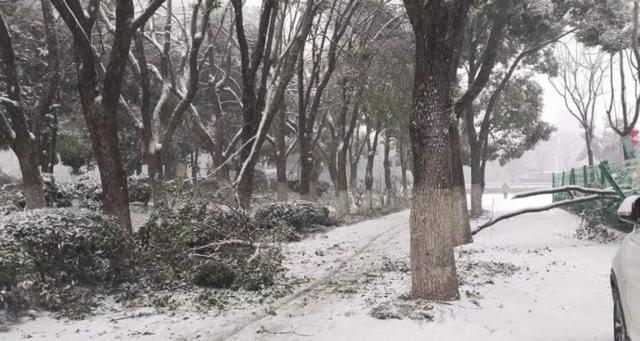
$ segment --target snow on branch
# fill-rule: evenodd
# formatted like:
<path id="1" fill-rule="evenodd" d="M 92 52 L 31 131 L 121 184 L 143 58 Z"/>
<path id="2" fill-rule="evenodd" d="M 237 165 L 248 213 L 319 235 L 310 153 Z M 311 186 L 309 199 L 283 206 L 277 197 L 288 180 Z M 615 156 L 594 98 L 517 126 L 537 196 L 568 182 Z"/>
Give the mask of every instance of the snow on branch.
<path id="1" fill-rule="evenodd" d="M 519 193 L 515 194 L 511 199 L 516 199 L 528 197 L 537 195 L 558 193 L 570 191 L 574 191 L 583 193 L 587 194 L 608 195 L 617 195 L 617 192 L 607 189 L 603 189 L 589 188 L 580 186 L 572 185 L 557 187 L 549 189 L 538 190 Z"/>
<path id="2" fill-rule="evenodd" d="M 153 15 L 156 11 L 166 0 L 153 0 L 148 6 L 138 17 L 134 19 L 131 25 L 132 32 L 143 26 Z"/>
<path id="3" fill-rule="evenodd" d="M 472 232 L 472 236 L 483 230 L 501 221 L 520 215 L 527 213 L 532 213 L 546 211 L 555 208 L 564 206 L 571 205 L 594 200 L 603 199 L 613 199 L 620 198 L 616 195 L 609 195 L 611 194 L 603 195 L 597 194 L 593 195 L 559 201 L 551 204 L 537 207 L 526 208 L 493 218 L 484 224 L 479 226 L 474 230 Z"/>

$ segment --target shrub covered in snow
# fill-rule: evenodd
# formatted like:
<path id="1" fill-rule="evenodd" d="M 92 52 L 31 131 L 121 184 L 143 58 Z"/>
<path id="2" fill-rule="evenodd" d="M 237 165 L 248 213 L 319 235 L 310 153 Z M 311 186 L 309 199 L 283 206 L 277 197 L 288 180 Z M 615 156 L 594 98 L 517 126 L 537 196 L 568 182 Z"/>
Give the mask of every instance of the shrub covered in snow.
<path id="1" fill-rule="evenodd" d="M 132 202 L 148 203 L 150 201 L 152 194 L 150 180 L 147 176 L 133 176 L 128 178 L 128 187 L 129 201 Z"/>
<path id="2" fill-rule="evenodd" d="M 0 191 L 0 216 L 3 216 L 13 212 L 22 210 L 24 207 L 24 197 L 21 191 L 16 189 L 6 188 Z"/>
<path id="3" fill-rule="evenodd" d="M 0 287 L 7 291 L 5 298 L 12 310 L 39 308 L 67 313 L 73 315 L 90 307 L 89 301 L 92 296 L 90 288 L 104 288 L 123 279 L 125 275 L 124 266 L 129 258 L 132 241 L 113 219 L 89 210 L 60 208 L 58 209 L 43 209 L 12 213 L 0 218 Z"/>
<path id="4" fill-rule="evenodd" d="M 333 218 L 329 216 L 329 211 L 326 207 L 320 206 L 308 201 L 295 201 L 286 203 L 280 202 L 267 204 L 258 208 L 255 213 L 255 220 L 264 228 L 273 228 L 279 226 L 291 226 L 298 232 L 303 232 L 306 230 L 312 230 L 320 226 L 329 226 L 336 225 L 337 221 Z"/>
<path id="5" fill-rule="evenodd" d="M 280 268 L 279 250 L 273 246 L 261 247 L 258 238 L 260 232 L 251 217 L 241 211 L 218 205 L 211 206 L 187 201 L 178 206 L 155 211 L 148 222 L 139 232 L 143 258 L 148 262 L 149 278 L 156 283 L 163 283 L 169 281 L 185 281 L 200 286 L 219 288 L 243 288 L 252 290 L 273 284 L 273 277 Z"/>

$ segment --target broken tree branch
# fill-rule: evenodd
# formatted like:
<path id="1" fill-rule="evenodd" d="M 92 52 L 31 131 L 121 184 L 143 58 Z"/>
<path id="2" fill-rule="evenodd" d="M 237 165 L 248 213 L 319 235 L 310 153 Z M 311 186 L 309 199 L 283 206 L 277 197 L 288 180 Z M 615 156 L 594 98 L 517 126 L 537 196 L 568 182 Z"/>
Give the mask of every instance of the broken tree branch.
<path id="1" fill-rule="evenodd" d="M 616 195 L 591 195 L 572 199 L 564 200 L 553 203 L 548 205 L 537 207 L 527 208 L 515 211 L 498 217 L 489 221 L 472 231 L 472 236 L 483 230 L 501 221 L 520 215 L 527 213 L 532 213 L 546 211 L 554 208 L 600 199 L 615 199 L 620 198 Z"/>
<path id="2" fill-rule="evenodd" d="M 601 189 L 589 188 L 573 185 L 569 185 L 567 186 L 557 187 L 549 189 L 538 190 L 526 192 L 518 193 L 513 196 L 512 199 L 516 199 L 528 197 L 537 195 L 559 193 L 564 192 L 575 191 L 587 194 L 608 195 L 617 195 L 617 192 L 607 189 Z"/>

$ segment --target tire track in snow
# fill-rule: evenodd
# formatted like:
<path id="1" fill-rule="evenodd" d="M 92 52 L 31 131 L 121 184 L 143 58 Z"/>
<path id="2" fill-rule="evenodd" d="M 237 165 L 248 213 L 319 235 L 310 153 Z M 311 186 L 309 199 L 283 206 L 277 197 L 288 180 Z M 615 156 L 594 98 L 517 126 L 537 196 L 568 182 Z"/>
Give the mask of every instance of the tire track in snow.
<path id="1" fill-rule="evenodd" d="M 407 220 L 393 225 L 387 229 L 373 236 L 362 246 L 356 250 L 353 254 L 339 262 L 338 266 L 307 286 L 288 296 L 283 298 L 278 302 L 271 306 L 272 310 L 275 311 L 302 297 L 306 297 L 310 292 L 327 284 L 333 278 L 346 268 L 351 261 L 365 252 L 377 241 L 381 239 L 385 235 L 389 234 L 391 238 L 410 222 Z M 230 331 L 217 336 L 214 336 L 212 340 L 226 340 L 235 336 L 250 326 L 270 315 L 266 311 L 254 316 Z"/>

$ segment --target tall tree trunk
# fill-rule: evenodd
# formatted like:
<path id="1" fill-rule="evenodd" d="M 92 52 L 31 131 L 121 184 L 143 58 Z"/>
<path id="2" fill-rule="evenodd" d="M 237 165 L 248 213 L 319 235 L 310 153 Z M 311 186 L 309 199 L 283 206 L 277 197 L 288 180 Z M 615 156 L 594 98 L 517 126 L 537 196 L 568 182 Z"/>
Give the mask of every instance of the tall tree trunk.
<path id="1" fill-rule="evenodd" d="M 403 191 L 403 199 L 405 202 L 408 201 L 409 195 L 408 183 L 407 174 L 407 166 L 406 153 L 405 149 L 406 147 L 403 139 L 400 139 L 397 146 L 397 149 L 400 161 L 401 173 L 401 184 Z"/>
<path id="2" fill-rule="evenodd" d="M 116 217 L 122 227 L 131 232 L 131 223 L 128 192 L 127 174 L 123 164 L 119 148 L 117 133 L 117 125 L 115 118 L 117 107 L 104 109 L 110 109 L 111 113 L 99 114 L 95 112 L 89 114 L 93 119 L 87 119 L 87 123 L 94 152 L 95 153 L 103 191 L 102 198 L 104 211 Z M 104 119 L 94 119 L 101 116 Z"/>
<path id="3" fill-rule="evenodd" d="M 214 122 L 213 121 L 214 133 L 214 148 L 211 153 L 214 170 L 219 167 L 221 168 L 216 172 L 215 177 L 219 185 L 230 183 L 229 168 L 225 163 L 224 149 L 226 144 L 225 137 L 225 126 L 223 109 L 220 103 L 220 90 L 217 83 L 214 81 L 215 73 L 214 62 L 215 64 L 214 52 L 212 48 L 208 54 L 210 66 L 209 69 L 209 76 L 211 80 L 209 84 L 209 98 L 211 102 Z"/>
<path id="4" fill-rule="evenodd" d="M 454 252 L 454 224 L 451 218 L 456 212 L 451 167 L 452 153 L 449 134 L 452 112 L 451 90 L 454 83 L 467 12 L 471 4 L 469 0 L 430 1 L 426 3 L 412 0 L 403 0 L 415 35 L 415 62 L 413 110 L 409 122 L 413 158 L 414 180 L 410 225 L 410 257 L 412 281 L 411 293 L 414 298 L 424 298 L 434 300 L 451 300 L 459 298 Z"/>
<path id="5" fill-rule="evenodd" d="M 358 175 L 359 157 L 356 157 L 350 161 L 349 174 L 350 172 L 349 179 L 349 186 L 352 188 L 356 188 L 358 184 Z"/>
<path id="6" fill-rule="evenodd" d="M 481 216 L 483 212 L 482 201 L 483 192 L 482 185 L 481 158 L 479 147 L 472 147 L 471 150 L 470 160 L 471 176 L 471 215 L 475 217 Z"/>
<path id="7" fill-rule="evenodd" d="M 39 112 L 41 124 L 39 128 L 41 155 L 40 159 L 42 172 L 48 173 L 52 174 L 56 159 L 57 126 L 58 122 L 57 111 L 52 109 L 52 105 L 59 92 L 60 72 L 59 46 L 52 6 L 49 0 L 40 0 L 41 5 L 47 46 L 47 60 L 50 76 L 48 87 L 37 109 Z"/>
<path id="8" fill-rule="evenodd" d="M 451 140 L 452 160 L 453 191 L 456 203 L 456 214 L 453 218 L 455 225 L 455 229 L 454 242 L 456 246 L 470 243 L 473 241 L 469 219 L 469 215 L 467 207 L 466 190 L 463 169 L 460 141 L 460 136 L 458 128 L 457 120 L 454 120 L 449 131 Z"/>
<path id="9" fill-rule="evenodd" d="M 412 297 L 442 300 L 450 300 L 459 298 L 455 261 L 453 250 L 454 242 L 453 237 L 454 225 L 451 217 L 455 216 L 455 196 L 452 189 L 451 166 L 451 148 L 448 134 L 450 122 L 450 103 L 448 83 L 432 62 L 429 63 L 422 58 L 422 64 L 416 64 L 415 108 L 411 116 L 410 128 L 412 144 L 414 171 L 414 181 L 410 223 L 411 228 L 410 251 L 412 282 Z M 420 50 L 422 54 L 426 54 L 425 50 Z"/>
<path id="10" fill-rule="evenodd" d="M 299 58 L 297 67 L 298 99 L 298 134 L 299 142 L 300 164 L 300 195 L 303 200 L 312 200 L 312 191 L 311 180 L 313 169 L 313 155 L 311 146 L 312 142 L 312 137 L 309 131 L 313 131 L 312 127 L 307 127 L 307 116 L 305 108 L 304 89 L 304 60 L 303 55 L 304 49 L 302 49 Z"/>
<path id="11" fill-rule="evenodd" d="M 19 161 L 27 209 L 46 207 L 43 184 L 39 167 L 39 159 L 40 149 L 38 141 L 31 128 L 22 101 L 21 89 L 18 77 L 15 54 L 11 36 L 0 12 L 0 50 L 1 70 L 9 101 L 2 101 L 9 118 L 5 117 L 4 113 L 0 111 L 0 118 L 4 124 L 0 133 L 9 140 L 11 148 L 15 153 Z"/>
<path id="12" fill-rule="evenodd" d="M 587 155 L 589 167 L 594 165 L 594 159 L 592 143 L 593 139 L 593 135 L 589 128 L 585 128 L 585 140 Z"/>
<path id="13" fill-rule="evenodd" d="M 336 157 L 336 190 L 337 196 L 338 214 L 341 216 L 348 215 L 350 212 L 350 205 L 348 191 L 348 183 L 346 166 L 347 160 L 346 153 L 343 148 L 339 148 Z"/>
<path id="14" fill-rule="evenodd" d="M 378 117 L 376 124 L 374 128 L 374 135 L 373 142 L 366 141 L 368 149 L 367 157 L 367 161 L 365 171 L 365 194 L 367 203 L 369 210 L 373 210 L 374 203 L 372 190 L 374 181 L 373 174 L 373 169 L 375 158 L 377 152 L 378 140 L 381 129 L 382 119 Z M 369 134 L 371 130 L 369 125 L 367 129 L 367 134 L 366 138 L 369 139 Z"/>
<path id="15" fill-rule="evenodd" d="M 161 151 L 156 151 L 150 152 L 147 147 L 145 151 L 145 158 L 147 165 L 147 170 L 152 192 L 152 199 L 155 207 L 157 208 L 163 206 L 165 202 L 165 198 L 166 194 L 164 183 L 163 164 L 161 154 L 160 156 Z"/>
<path id="16" fill-rule="evenodd" d="M 288 199 L 287 168 L 287 150 L 285 138 L 286 132 L 286 109 L 283 103 L 277 117 L 276 132 L 276 162 L 277 184 L 277 200 L 285 203 Z"/>
<path id="17" fill-rule="evenodd" d="M 18 158 L 22 179 L 26 204 L 26 209 L 32 209 L 45 207 L 46 203 L 44 195 L 44 189 L 38 161 L 40 152 L 36 141 L 29 141 L 17 139 L 17 142 L 13 149 Z"/>
<path id="18" fill-rule="evenodd" d="M 375 147 L 372 147 L 373 150 L 369 151 L 367 155 L 367 160 L 365 170 L 365 177 L 364 181 L 365 187 L 365 194 L 367 205 L 369 210 L 373 210 L 373 198 L 372 191 L 374 179 L 373 178 L 373 168 L 375 156 Z"/>
<path id="19" fill-rule="evenodd" d="M 57 135 L 58 129 L 57 125 L 58 121 L 56 110 L 52 110 L 45 115 L 45 120 L 47 128 L 43 131 L 43 135 L 41 135 L 41 148 L 42 150 L 40 162 L 41 171 L 44 173 L 53 174 L 55 164 L 57 160 L 56 155 Z"/>
<path id="20" fill-rule="evenodd" d="M 191 163 L 191 176 L 193 183 L 196 183 L 198 177 L 199 169 L 199 151 L 197 147 L 193 152 L 190 153 Z"/>
<path id="21" fill-rule="evenodd" d="M 391 144 L 391 140 L 389 136 L 386 135 L 384 145 L 384 158 L 383 163 L 384 171 L 385 187 L 386 205 L 389 206 L 392 202 L 394 200 L 392 190 L 391 169 L 390 152 Z"/>
<path id="22" fill-rule="evenodd" d="M 341 107 L 337 115 L 336 124 L 336 128 L 337 132 L 336 137 L 336 170 L 335 185 L 337 201 L 337 209 L 339 217 L 349 214 L 349 206 L 348 187 L 346 171 L 346 154 L 347 148 L 345 148 L 346 136 L 347 114 L 348 110 L 349 100 L 347 88 L 348 81 L 344 78 L 339 81 L 340 91 Z"/>

